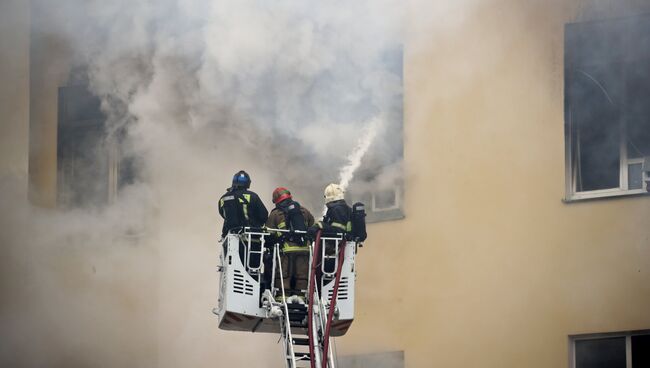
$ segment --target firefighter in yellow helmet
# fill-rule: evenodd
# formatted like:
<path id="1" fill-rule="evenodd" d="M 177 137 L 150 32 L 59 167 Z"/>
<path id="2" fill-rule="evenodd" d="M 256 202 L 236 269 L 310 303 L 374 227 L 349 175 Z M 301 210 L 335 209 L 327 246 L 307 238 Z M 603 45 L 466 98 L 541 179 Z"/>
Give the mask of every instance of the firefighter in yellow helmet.
<path id="1" fill-rule="evenodd" d="M 307 286 L 309 267 L 309 249 L 305 233 L 289 233 L 277 232 L 276 236 L 281 239 L 282 248 L 281 258 L 282 278 L 286 294 L 289 296 L 302 294 L 302 290 L 306 290 Z M 305 231 L 314 224 L 314 217 L 309 211 L 294 200 L 289 190 L 283 187 L 278 187 L 273 192 L 272 196 L 275 207 L 271 212 L 266 223 L 266 227 L 285 230 L 297 231 Z M 281 281 L 276 278 L 276 285 Z"/>

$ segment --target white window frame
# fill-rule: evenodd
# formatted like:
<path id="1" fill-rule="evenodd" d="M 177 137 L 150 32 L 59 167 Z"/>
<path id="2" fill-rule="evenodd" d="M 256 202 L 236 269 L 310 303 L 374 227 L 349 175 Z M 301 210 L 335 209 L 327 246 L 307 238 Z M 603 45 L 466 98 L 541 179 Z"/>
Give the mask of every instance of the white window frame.
<path id="1" fill-rule="evenodd" d="M 568 125 L 565 137 L 565 167 L 566 189 L 566 197 L 564 201 L 568 202 L 587 199 L 603 198 L 634 195 L 648 194 L 647 187 L 647 173 L 643 171 L 642 178 L 642 189 L 628 189 L 628 165 L 636 163 L 643 163 L 645 158 L 639 158 L 629 159 L 627 156 L 627 130 L 623 121 L 618 122 L 620 131 L 621 131 L 619 145 L 619 187 L 588 191 L 577 191 L 577 169 L 574 165 L 574 159 L 573 155 L 574 149 L 572 145 L 574 141 L 579 142 L 573 139 L 574 130 L 572 118 L 569 110 Z"/>
<path id="2" fill-rule="evenodd" d="M 608 338 L 625 337 L 626 363 L 626 368 L 632 368 L 632 344 L 631 340 L 633 336 L 644 335 L 650 335 L 650 330 L 639 330 L 635 331 L 630 331 L 607 333 L 572 335 L 569 336 L 569 368 L 576 368 L 575 343 L 576 341 L 589 340 L 594 340 Z"/>
<path id="3" fill-rule="evenodd" d="M 380 191 L 373 188 L 364 188 L 360 190 L 354 188 L 347 194 L 347 198 L 351 201 L 348 203 L 361 202 L 366 204 L 366 221 L 369 223 L 375 223 L 400 220 L 405 218 L 404 206 L 404 188 L 402 182 L 385 187 L 385 190 Z M 378 207 L 378 194 L 384 191 L 394 191 L 395 197 L 395 201 L 392 205 L 385 207 Z"/>
<path id="4" fill-rule="evenodd" d="M 616 123 L 620 132 L 619 149 L 619 186 L 615 188 L 587 191 L 577 191 L 577 176 L 578 172 L 577 167 L 573 167 L 576 160 L 572 153 L 578 151 L 573 147 L 573 143 L 579 144 L 579 140 L 575 136 L 572 112 L 571 107 L 567 105 L 568 102 L 566 93 L 568 87 L 565 83 L 565 178 L 565 202 L 599 198 L 605 198 L 640 195 L 647 195 L 648 180 L 650 173 L 646 171 L 642 172 L 642 189 L 629 189 L 628 174 L 628 165 L 634 163 L 639 163 L 638 159 L 628 159 L 627 150 L 627 123 L 624 118 L 612 123 Z M 579 64 L 573 65 L 569 64 L 572 70 L 578 72 Z M 628 21 L 627 17 L 618 19 L 611 19 L 606 21 Z M 642 22 L 646 14 L 639 13 L 638 21 Z M 624 70 L 619 77 L 627 78 L 627 71 Z M 604 88 L 599 81 L 594 80 L 604 91 Z M 565 72 L 567 72 L 567 65 L 565 65 Z M 607 97 L 611 103 L 611 97 Z M 583 72 L 592 79 L 594 78 Z M 643 168 L 644 171 L 650 168 Z M 621 70 L 617 73 L 621 74 Z M 614 61 L 613 59 L 607 62 Z M 612 29 L 619 29 L 615 27 Z M 567 45 L 565 42 L 565 49 Z"/>
<path id="5" fill-rule="evenodd" d="M 393 205 L 388 207 L 377 207 L 377 196 L 379 192 L 371 191 L 371 212 L 379 212 L 395 210 L 400 208 L 400 189 L 397 185 L 391 188 L 395 196 L 395 201 Z"/>

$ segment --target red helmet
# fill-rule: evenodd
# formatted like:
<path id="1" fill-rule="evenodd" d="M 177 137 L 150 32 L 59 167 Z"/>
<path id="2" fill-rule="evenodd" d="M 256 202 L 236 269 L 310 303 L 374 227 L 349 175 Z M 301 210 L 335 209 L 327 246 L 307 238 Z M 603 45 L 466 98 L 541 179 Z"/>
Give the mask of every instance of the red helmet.
<path id="1" fill-rule="evenodd" d="M 291 198 L 292 198 L 292 196 L 290 192 L 287 188 L 283 187 L 279 187 L 274 190 L 272 195 L 273 203 L 276 204 L 281 202 L 286 199 Z"/>

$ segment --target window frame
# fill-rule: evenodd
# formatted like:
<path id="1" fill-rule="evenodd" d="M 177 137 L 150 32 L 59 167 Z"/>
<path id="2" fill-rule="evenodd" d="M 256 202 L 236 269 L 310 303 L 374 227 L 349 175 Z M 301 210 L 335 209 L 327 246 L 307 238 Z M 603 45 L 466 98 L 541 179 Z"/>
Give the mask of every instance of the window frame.
<path id="1" fill-rule="evenodd" d="M 366 223 L 378 223 L 388 221 L 395 221 L 405 219 L 404 200 L 404 185 L 401 181 L 378 191 L 374 188 L 367 188 L 361 189 L 351 188 L 350 192 L 346 194 L 346 200 L 348 200 L 350 204 L 357 202 L 361 202 L 366 204 Z M 395 202 L 393 206 L 389 207 L 376 207 L 376 195 L 385 190 L 393 190 L 395 194 Z"/>
<path id="2" fill-rule="evenodd" d="M 578 171 L 574 155 L 576 148 L 573 142 L 579 142 L 574 135 L 575 129 L 572 113 L 571 100 L 568 91 L 570 82 L 575 78 L 574 73 L 578 72 L 577 66 L 570 56 L 566 51 L 568 40 L 568 33 L 565 33 L 564 86 L 565 142 L 565 193 L 564 202 L 569 202 L 593 199 L 648 195 L 648 180 L 650 180 L 650 172 L 643 170 L 648 168 L 642 167 L 641 179 L 643 186 L 639 189 L 629 189 L 628 170 L 630 164 L 643 163 L 646 158 L 628 158 L 627 147 L 627 122 L 624 116 L 614 122 L 618 125 L 619 135 L 619 187 L 586 191 L 577 191 L 577 179 Z M 615 22 L 622 19 L 607 19 L 566 24 L 565 29 L 583 23 Z M 638 16 L 633 16 L 628 18 L 634 18 Z"/>
<path id="3" fill-rule="evenodd" d="M 632 337 L 642 335 L 650 335 L 650 330 L 636 330 L 632 331 L 613 332 L 605 333 L 599 333 L 568 335 L 569 353 L 569 368 L 576 368 L 576 353 L 575 342 L 578 341 L 603 339 L 608 338 L 625 337 L 626 367 L 627 368 L 636 368 L 632 366 Z"/>
<path id="4" fill-rule="evenodd" d="M 574 164 L 573 145 L 574 140 L 573 133 L 574 129 L 572 123 L 570 111 L 566 114 L 569 115 L 567 126 L 565 130 L 565 177 L 566 195 L 565 202 L 569 202 L 590 199 L 605 198 L 638 195 L 648 195 L 647 185 L 648 175 L 646 171 L 642 171 L 642 188 L 638 189 L 629 189 L 628 168 L 630 164 L 644 163 L 645 158 L 628 158 L 627 151 L 626 132 L 624 120 L 618 122 L 621 132 L 621 137 L 619 143 L 619 187 L 587 191 L 577 191 L 577 171 Z"/>
<path id="5" fill-rule="evenodd" d="M 395 185 L 383 191 L 386 191 L 392 190 L 395 197 L 395 200 L 393 205 L 386 207 L 377 207 L 377 197 L 382 191 L 371 191 L 371 211 L 375 213 L 379 212 L 383 212 L 395 210 L 399 210 L 401 208 L 400 197 L 401 188 L 397 185 Z"/>
<path id="6" fill-rule="evenodd" d="M 120 128 L 108 134 L 106 127 L 107 118 L 101 108 L 101 100 L 90 91 L 87 83 L 75 83 L 58 87 L 57 103 L 57 206 L 61 208 L 88 207 L 102 207 L 115 201 L 124 183 L 122 179 L 122 172 L 125 156 L 121 146 L 124 140 L 125 128 Z M 80 178 L 73 175 L 77 153 L 69 147 L 78 147 L 78 142 L 85 140 L 89 134 L 94 134 L 96 139 L 101 143 L 102 149 L 96 158 L 101 160 L 101 174 L 105 176 L 106 181 L 102 181 L 101 199 L 95 203 L 88 202 L 75 198 L 74 189 L 70 185 Z M 79 97 L 84 98 L 86 103 L 83 107 L 87 110 L 79 117 L 79 113 L 69 107 L 71 102 L 75 102 Z M 99 161 L 95 161 L 95 165 L 99 165 Z M 89 106 L 93 106 L 88 113 Z"/>

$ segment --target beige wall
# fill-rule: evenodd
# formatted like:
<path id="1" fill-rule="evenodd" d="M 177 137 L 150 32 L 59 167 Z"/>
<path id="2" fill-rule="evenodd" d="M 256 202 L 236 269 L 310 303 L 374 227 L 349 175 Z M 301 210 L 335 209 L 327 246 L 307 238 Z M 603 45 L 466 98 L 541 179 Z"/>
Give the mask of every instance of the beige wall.
<path id="1" fill-rule="evenodd" d="M 19 187 L 26 188 L 27 177 L 29 137 L 28 133 L 29 123 L 29 2 L 17 0 L 0 1 L 0 56 L 0 178 L 9 176 L 14 180 L 19 180 Z"/>
<path id="2" fill-rule="evenodd" d="M 30 199 L 33 203 L 47 207 L 56 207 L 57 179 L 57 158 L 58 88 L 65 85 L 70 71 L 70 48 L 65 42 L 54 35 L 44 33 L 34 30 L 31 35 L 31 58 L 30 99 L 31 103 L 30 112 L 30 128 L 29 163 Z"/>
<path id="3" fill-rule="evenodd" d="M 34 203 L 52 208 L 56 203 L 56 161 L 57 89 L 67 78 L 68 71 L 67 48 L 59 41 L 50 36 L 31 32 L 31 12 L 30 1 L 10 0 L 0 3 L 0 74 L 2 82 L 0 86 L 0 174 L 20 183 L 14 186 L 26 189 L 30 187 L 29 195 Z"/>
<path id="4" fill-rule="evenodd" d="M 341 352 L 405 349 L 407 367 L 568 367 L 568 334 L 650 329 L 650 225 L 650 200 L 649 196 L 564 204 L 563 65 L 563 24 L 576 19 L 578 9 L 559 1 L 522 2 L 497 0 L 466 7 L 458 21 L 436 24 L 412 8 L 405 64 L 405 154 L 407 173 L 405 221 L 370 225 L 368 245 L 359 253 L 357 318 L 348 335 L 338 342 Z"/>
<path id="5" fill-rule="evenodd" d="M 0 202 L 3 210 L 0 220 L 0 338 L 0 366 L 23 367 L 157 367 L 156 323 L 157 313 L 157 252 L 142 239 L 113 229 L 119 228 L 119 221 L 111 220 L 111 214 L 55 211 L 56 204 L 58 88 L 66 84 L 70 67 L 70 49 L 60 38 L 32 30 L 30 20 L 34 14 L 27 0 L 2 0 L 0 4 L 0 148 Z"/>

